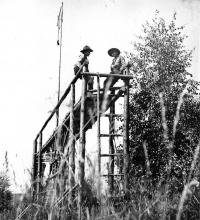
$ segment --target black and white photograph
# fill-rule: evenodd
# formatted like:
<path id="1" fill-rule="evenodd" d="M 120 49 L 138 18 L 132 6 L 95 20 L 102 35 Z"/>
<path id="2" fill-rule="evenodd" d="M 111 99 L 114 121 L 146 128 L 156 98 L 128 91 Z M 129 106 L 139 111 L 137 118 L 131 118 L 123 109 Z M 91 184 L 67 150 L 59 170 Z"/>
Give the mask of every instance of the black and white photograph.
<path id="1" fill-rule="evenodd" d="M 200 220 L 200 38 L 200 0 L 0 0 L 0 174 L 0 220 Z"/>

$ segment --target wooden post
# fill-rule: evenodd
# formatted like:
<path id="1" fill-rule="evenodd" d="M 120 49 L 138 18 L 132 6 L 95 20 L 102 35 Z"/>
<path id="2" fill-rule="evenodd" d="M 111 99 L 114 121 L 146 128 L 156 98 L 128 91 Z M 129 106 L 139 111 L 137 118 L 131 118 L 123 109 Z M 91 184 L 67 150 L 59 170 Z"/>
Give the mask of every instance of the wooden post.
<path id="1" fill-rule="evenodd" d="M 69 152 L 69 178 L 68 176 L 69 184 L 69 191 L 70 191 L 68 199 L 69 204 L 71 204 L 73 197 L 73 192 L 71 191 L 74 186 L 75 182 L 74 176 L 75 174 L 75 147 L 74 130 L 74 113 L 75 95 L 75 86 L 73 83 L 71 86 L 71 101 L 70 118 L 70 134 L 69 141 L 70 139 Z"/>
<path id="2" fill-rule="evenodd" d="M 109 124 L 109 134 L 114 134 L 115 124 L 115 120 L 113 116 L 114 113 L 115 115 L 115 102 L 113 102 L 110 107 L 110 111 Z M 115 174 L 114 173 L 114 156 L 109 156 L 109 171 L 108 169 L 109 174 Z M 110 194 L 112 194 L 114 189 L 114 177 L 115 176 L 111 175 L 108 177 L 109 183 L 109 188 Z M 115 137 L 109 136 L 109 154 L 114 154 L 114 149 L 113 138 Z M 111 90 L 111 95 L 114 95 L 115 93 L 114 89 L 112 92 Z"/>
<path id="3" fill-rule="evenodd" d="M 125 87 L 124 102 L 124 126 L 123 139 L 124 157 L 124 164 L 123 168 L 124 176 L 124 192 L 127 192 L 129 183 L 128 180 L 129 161 L 129 123 L 128 125 L 129 119 L 129 79 L 125 80 L 124 79 Z"/>
<path id="4" fill-rule="evenodd" d="M 32 197 L 33 201 L 35 200 L 36 186 L 35 180 L 36 180 L 37 171 L 36 162 L 37 146 L 37 139 L 35 139 L 33 143 L 33 151 L 32 166 L 32 185 L 31 189 L 32 187 L 32 191 L 31 194 L 32 192 Z"/>
<path id="5" fill-rule="evenodd" d="M 58 39 L 58 42 L 60 46 L 59 67 L 58 85 L 58 95 L 57 100 L 59 103 L 60 99 L 60 80 L 61 70 L 61 66 L 62 50 L 62 31 L 63 15 L 63 1 L 61 6 L 58 18 L 58 22 L 57 27 L 58 25 L 58 31 L 60 31 L 60 39 Z M 58 128 L 59 120 L 59 108 L 57 108 L 56 114 L 57 116 L 56 125 Z"/>
<path id="6" fill-rule="evenodd" d="M 39 150 L 38 159 L 38 163 L 37 178 L 37 200 L 39 200 L 40 187 L 41 183 L 41 179 L 42 163 L 42 155 L 41 151 L 42 147 L 42 133 L 40 133 L 39 140 Z"/>
<path id="7" fill-rule="evenodd" d="M 79 190 L 78 195 L 78 219 L 81 220 L 83 216 L 82 215 L 82 208 L 83 196 L 82 198 L 83 192 L 84 183 L 85 169 L 85 131 L 84 127 L 85 123 L 85 108 L 86 90 L 86 79 L 83 75 L 82 82 L 82 92 L 81 103 L 80 122 L 80 130 L 79 149 L 79 154 L 78 173 Z"/>
<path id="8" fill-rule="evenodd" d="M 98 199 L 100 199 L 101 191 L 101 149 L 100 132 L 100 113 L 101 115 L 100 110 L 100 78 L 101 77 L 97 76 L 97 143 L 98 159 L 97 164 L 98 162 L 98 176 L 97 191 L 97 195 Z"/>

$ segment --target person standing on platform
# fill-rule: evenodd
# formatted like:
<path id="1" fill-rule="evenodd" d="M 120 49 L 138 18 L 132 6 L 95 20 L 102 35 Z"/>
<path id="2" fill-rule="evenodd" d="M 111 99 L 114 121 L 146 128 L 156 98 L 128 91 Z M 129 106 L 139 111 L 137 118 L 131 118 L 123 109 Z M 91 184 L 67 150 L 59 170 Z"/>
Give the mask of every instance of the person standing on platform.
<path id="1" fill-rule="evenodd" d="M 123 74 L 123 71 L 126 67 L 126 65 L 124 57 L 120 55 L 120 50 L 117 48 L 112 48 L 108 50 L 108 55 L 112 57 L 113 57 L 113 59 L 111 65 L 111 74 Z"/>
<path id="2" fill-rule="evenodd" d="M 90 48 L 90 47 L 86 45 L 86 47 L 85 45 L 81 51 L 80 51 L 81 53 L 79 57 L 77 62 L 76 62 L 74 66 L 74 70 L 75 76 L 79 71 L 84 72 L 89 72 L 89 63 L 88 56 L 90 56 L 90 53 L 94 51 Z M 88 90 L 92 90 L 93 89 L 93 85 L 94 77 L 90 76 L 87 76 L 87 78 Z"/>
<path id="3" fill-rule="evenodd" d="M 112 48 L 108 50 L 108 55 L 112 57 L 113 57 L 113 59 L 111 65 L 111 74 L 123 74 L 124 71 L 126 67 L 126 65 L 124 57 L 120 55 L 120 50 L 117 48 Z M 111 87 L 117 82 L 118 78 L 114 77 L 108 77 L 104 82 L 104 87 L 108 88 L 107 89 L 107 90 Z"/>

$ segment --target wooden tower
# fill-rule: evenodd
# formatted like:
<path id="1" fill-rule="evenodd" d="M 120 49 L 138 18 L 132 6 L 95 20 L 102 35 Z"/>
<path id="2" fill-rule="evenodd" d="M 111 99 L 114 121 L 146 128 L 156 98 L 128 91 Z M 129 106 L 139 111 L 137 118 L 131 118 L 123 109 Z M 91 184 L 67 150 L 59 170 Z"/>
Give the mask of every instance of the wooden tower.
<path id="1" fill-rule="evenodd" d="M 101 178 L 108 178 L 108 183 L 111 196 L 115 189 L 115 178 L 120 178 L 123 183 L 123 192 L 125 193 L 128 189 L 129 185 L 128 181 L 129 155 L 129 135 L 128 131 L 129 111 L 129 80 L 133 77 L 127 74 L 113 74 L 95 73 L 83 73 L 79 72 L 70 83 L 63 95 L 35 138 L 33 146 L 32 184 L 32 195 L 34 200 L 39 199 L 42 191 L 42 181 L 44 177 L 44 163 L 49 157 L 50 169 L 48 179 L 53 179 L 59 175 L 61 163 L 58 155 L 60 151 L 67 157 L 68 163 L 64 170 L 67 170 L 66 185 L 68 196 L 68 202 L 71 202 L 73 195 L 73 190 L 78 190 L 78 207 L 79 219 L 81 219 L 83 197 L 83 193 L 85 173 L 85 165 L 86 131 L 92 128 L 95 123 L 97 124 L 97 143 L 98 153 L 97 157 L 99 182 L 98 187 L 98 196 L 101 197 L 101 186 L 100 182 Z M 61 124 L 57 127 L 45 143 L 43 143 L 43 133 L 50 120 L 54 117 L 57 111 L 63 102 L 70 95 L 70 108 Z M 109 133 L 107 134 L 101 132 L 101 117 L 107 117 L 109 124 Z M 121 136 L 123 139 L 123 147 L 120 153 L 116 151 L 113 144 L 115 138 Z M 115 124 L 115 118 L 117 117 L 123 118 L 123 133 L 116 133 Z M 82 82 L 81 98 L 77 101 L 75 99 L 75 93 L 76 83 L 81 78 Z M 116 114 L 116 108 L 115 103 L 121 97 L 124 99 L 123 114 Z M 88 76 L 93 77 L 96 81 L 96 89 L 90 90 L 88 94 L 87 87 Z M 107 137 L 109 141 L 109 149 L 107 154 L 102 153 L 102 148 L 101 143 L 103 138 Z M 121 158 L 123 168 L 120 173 L 116 173 L 114 164 L 115 158 Z M 109 164 L 107 173 L 102 173 L 102 158 L 106 156 L 109 160 Z M 75 181 L 75 149 L 78 154 L 78 165 L 77 169 L 78 173 L 78 182 Z M 124 85 L 120 87 L 115 87 L 114 85 L 120 78 L 124 83 Z M 104 88 L 100 88 L 101 80 L 104 80 Z M 75 141 L 79 141 L 79 148 L 76 149 Z"/>

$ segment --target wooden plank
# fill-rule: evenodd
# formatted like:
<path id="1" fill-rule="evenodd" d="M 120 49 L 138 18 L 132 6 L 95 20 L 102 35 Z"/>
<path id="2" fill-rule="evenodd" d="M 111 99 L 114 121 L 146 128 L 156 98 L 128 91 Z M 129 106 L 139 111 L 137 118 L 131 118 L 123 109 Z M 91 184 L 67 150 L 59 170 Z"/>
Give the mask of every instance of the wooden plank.
<path id="1" fill-rule="evenodd" d="M 107 77 L 112 77 L 110 76 L 122 79 L 129 79 L 133 78 L 133 75 L 129 75 L 115 74 L 101 73 L 97 73 L 87 72 L 83 72 L 85 73 L 80 73 L 84 76 L 92 76 Z"/>

